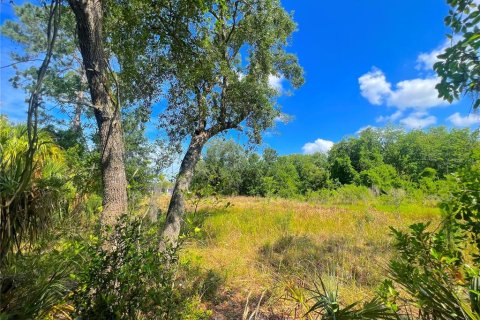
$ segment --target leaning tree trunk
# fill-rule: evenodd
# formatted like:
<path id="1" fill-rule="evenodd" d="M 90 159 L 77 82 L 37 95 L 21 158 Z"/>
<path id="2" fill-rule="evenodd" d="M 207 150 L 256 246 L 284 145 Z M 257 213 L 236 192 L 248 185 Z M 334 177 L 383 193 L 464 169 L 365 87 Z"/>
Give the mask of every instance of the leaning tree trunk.
<path id="1" fill-rule="evenodd" d="M 103 210 L 101 218 L 102 227 L 113 226 L 120 215 L 127 211 L 127 184 L 124 160 L 124 145 L 119 102 L 114 102 L 108 81 L 108 57 L 105 51 L 103 40 L 103 10 L 101 0 L 69 0 L 70 7 L 75 14 L 80 50 L 94 108 L 94 113 L 98 127 L 100 137 L 101 157 L 101 166 L 103 186 Z"/>
<path id="2" fill-rule="evenodd" d="M 204 131 L 193 136 L 187 151 L 182 161 L 170 202 L 164 227 L 162 233 L 163 242 L 159 245 L 162 251 L 169 245 L 176 247 L 180 233 L 181 225 L 185 211 L 185 200 L 184 195 L 189 189 L 195 168 L 200 158 L 203 147 L 208 140 L 208 133 Z"/>

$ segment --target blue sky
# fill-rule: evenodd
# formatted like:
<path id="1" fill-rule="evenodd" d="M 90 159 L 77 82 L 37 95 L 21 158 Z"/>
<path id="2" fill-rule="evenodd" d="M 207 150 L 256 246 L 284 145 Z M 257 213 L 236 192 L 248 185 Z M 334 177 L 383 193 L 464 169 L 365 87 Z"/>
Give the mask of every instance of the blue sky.
<path id="1" fill-rule="evenodd" d="M 279 101 L 284 112 L 294 117 L 288 124 L 279 123 L 276 129 L 265 135 L 264 146 L 274 147 L 281 154 L 321 151 L 327 150 L 331 144 L 368 126 L 379 127 L 391 122 L 409 129 L 424 128 L 434 125 L 445 125 L 449 127 L 479 127 L 480 116 L 471 113 L 471 100 L 467 97 L 451 106 L 440 100 L 434 87 L 438 80 L 431 68 L 437 54 L 447 45 L 445 35 L 448 31 L 442 22 L 449 9 L 444 0 L 349 0 L 340 2 L 311 0 L 283 0 L 286 10 L 292 10 L 299 29 L 294 35 L 289 51 L 296 53 L 305 71 L 306 84 L 290 96 L 280 96 Z M 17 121 L 24 118 L 24 93 L 11 89 L 8 79 L 13 73 L 8 69 L 1 69 L 0 112 Z M 16 47 L 1 36 L 1 67 L 9 63 L 8 52 Z M 11 18 L 11 9 L 8 3 L 2 2 L 0 20 Z M 286 85 L 277 78 L 276 85 Z"/>

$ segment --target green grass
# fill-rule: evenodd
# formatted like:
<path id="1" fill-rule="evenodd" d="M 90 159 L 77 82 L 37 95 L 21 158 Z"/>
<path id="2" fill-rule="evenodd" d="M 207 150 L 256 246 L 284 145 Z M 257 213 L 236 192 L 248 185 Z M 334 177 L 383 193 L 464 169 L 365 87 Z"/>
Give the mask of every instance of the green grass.
<path id="1" fill-rule="evenodd" d="M 373 291 L 383 277 L 385 266 L 391 254 L 389 226 L 402 229 L 413 223 L 421 221 L 433 221 L 433 226 L 441 220 L 438 208 L 409 204 L 393 206 L 375 201 L 344 205 L 327 205 L 295 200 L 236 197 L 224 200 L 232 205 L 230 207 L 204 205 L 193 220 L 201 221 L 200 231 L 196 233 L 194 240 L 189 241 L 182 257 L 205 270 L 211 270 L 224 278 L 224 289 L 246 298 L 249 292 L 259 295 L 264 291 L 269 291 L 271 303 L 278 306 L 286 302 L 272 298 L 282 296 L 287 286 L 302 279 L 319 276 L 339 285 L 339 291 L 343 302 L 348 303 L 371 296 Z"/>

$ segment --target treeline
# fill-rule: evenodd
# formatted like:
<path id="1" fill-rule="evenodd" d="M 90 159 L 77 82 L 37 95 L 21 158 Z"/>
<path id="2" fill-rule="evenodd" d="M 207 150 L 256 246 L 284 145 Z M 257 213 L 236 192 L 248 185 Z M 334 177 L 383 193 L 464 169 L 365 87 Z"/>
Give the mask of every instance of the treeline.
<path id="1" fill-rule="evenodd" d="M 335 144 L 328 154 L 317 153 L 310 155 L 296 154 L 281 156 L 273 149 L 266 148 L 262 155 L 247 151 L 240 145 L 231 140 L 215 140 L 209 146 L 196 169 L 193 182 L 194 189 L 226 195 L 269 196 L 290 197 L 311 195 L 324 189 L 335 189 L 344 185 L 353 184 L 370 188 L 377 194 L 386 193 L 393 189 L 415 190 L 419 189 L 428 194 L 436 194 L 445 187 L 445 177 L 471 164 L 480 156 L 479 132 L 466 129 L 448 129 L 444 127 L 436 127 L 426 131 L 416 130 L 408 132 L 393 126 L 383 128 L 370 128 L 363 131 L 356 137 L 349 137 Z"/>

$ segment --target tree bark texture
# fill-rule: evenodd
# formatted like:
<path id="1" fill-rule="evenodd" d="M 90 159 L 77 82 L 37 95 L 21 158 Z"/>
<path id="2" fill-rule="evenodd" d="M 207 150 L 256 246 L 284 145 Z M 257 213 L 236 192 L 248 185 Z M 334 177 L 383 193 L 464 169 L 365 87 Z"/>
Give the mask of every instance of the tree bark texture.
<path id="1" fill-rule="evenodd" d="M 101 226 L 114 226 L 119 216 L 127 211 L 127 184 L 124 160 L 124 145 L 119 102 L 113 98 L 108 81 L 108 74 L 109 70 L 108 57 L 105 51 L 103 39 L 103 9 L 101 0 L 69 0 L 70 6 L 75 15 L 80 49 L 88 83 L 100 138 L 101 156 L 101 166 L 103 186 L 103 210 L 101 218 Z"/>
<path id="2" fill-rule="evenodd" d="M 182 161 L 179 172 L 177 177 L 167 213 L 166 221 L 162 233 L 162 237 L 163 241 L 160 245 L 161 250 L 165 249 L 167 245 L 176 246 L 179 238 L 181 226 L 185 212 L 185 199 L 184 195 L 189 189 L 197 162 L 198 164 L 203 147 L 209 138 L 208 132 L 204 131 L 193 136 L 186 153 Z"/>

